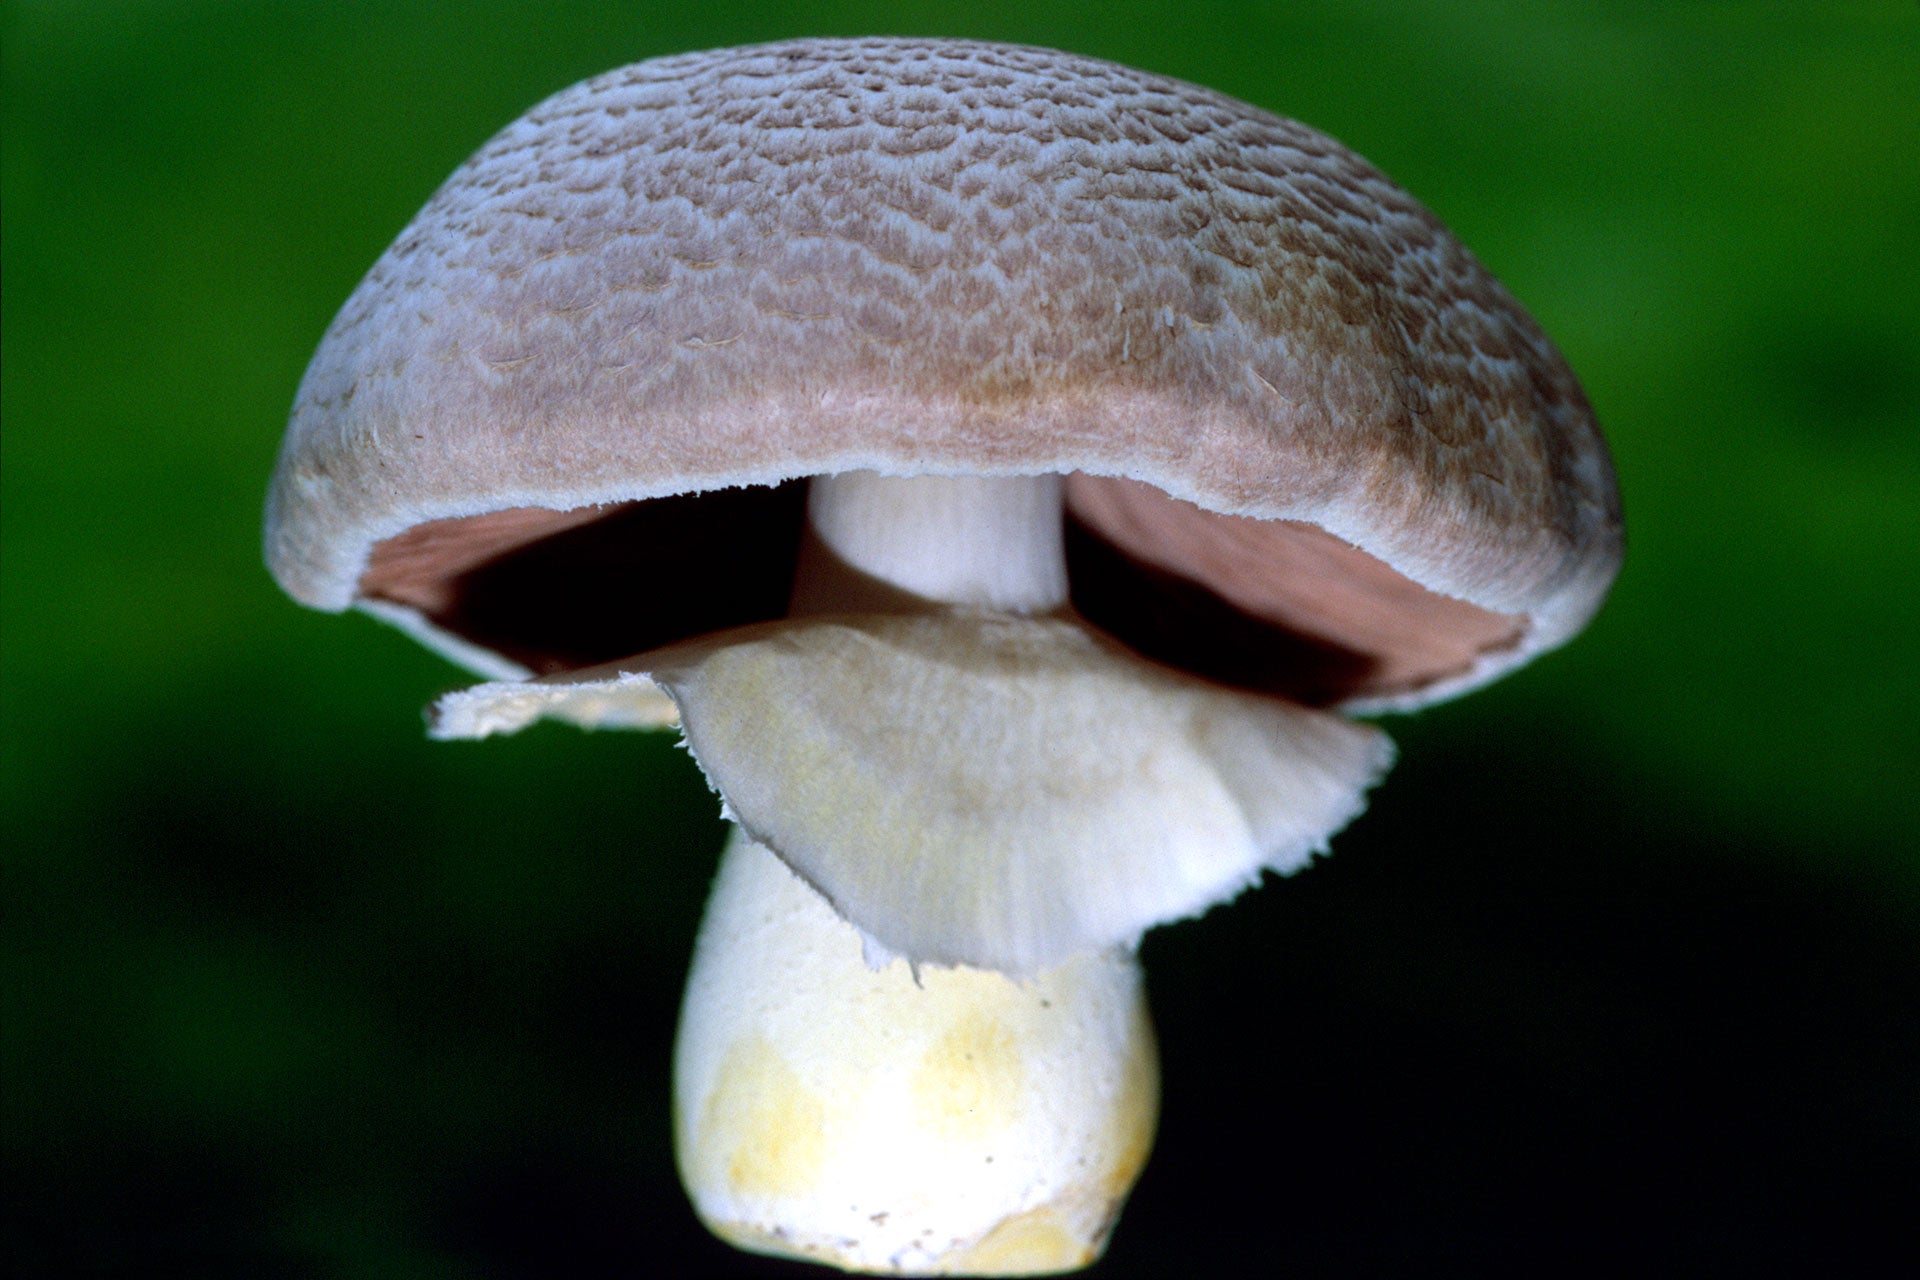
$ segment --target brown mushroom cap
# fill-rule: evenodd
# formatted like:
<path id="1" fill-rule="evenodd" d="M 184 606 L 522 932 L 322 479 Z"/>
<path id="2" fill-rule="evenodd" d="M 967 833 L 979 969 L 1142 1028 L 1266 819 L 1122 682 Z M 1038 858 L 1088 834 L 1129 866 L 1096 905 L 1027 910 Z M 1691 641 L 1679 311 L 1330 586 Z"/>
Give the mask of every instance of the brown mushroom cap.
<path id="1" fill-rule="evenodd" d="M 1531 319 L 1434 217 L 1369 165 L 1324 135 L 1197 86 L 1066 53 L 958 40 L 807 40 L 649 60 L 563 91 L 508 127 L 452 176 L 375 266 L 338 315 L 301 385 L 268 505 L 267 556 L 281 585 L 308 605 L 379 611 L 487 673 L 567 670 L 782 613 L 802 516 L 793 481 L 823 472 L 1067 474 L 1074 605 L 1137 649 L 1219 678 L 1317 703 L 1407 706 L 1483 682 L 1577 632 L 1600 603 L 1622 552 L 1612 464 L 1574 375 Z"/>

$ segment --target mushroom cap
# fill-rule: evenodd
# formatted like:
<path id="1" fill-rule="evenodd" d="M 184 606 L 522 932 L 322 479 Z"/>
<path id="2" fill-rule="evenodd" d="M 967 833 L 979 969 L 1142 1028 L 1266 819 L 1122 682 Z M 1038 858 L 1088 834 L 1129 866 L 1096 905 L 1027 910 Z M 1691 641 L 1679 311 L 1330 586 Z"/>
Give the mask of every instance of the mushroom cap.
<path id="1" fill-rule="evenodd" d="M 1608 452 L 1572 372 L 1529 316 L 1432 215 L 1362 159 L 1323 134 L 1197 86 L 1067 53 L 965 40 L 810 39 L 650 60 L 566 89 L 509 126 L 448 179 L 346 302 L 302 380 L 267 507 L 267 561 L 287 592 L 324 610 L 366 606 L 489 676 L 567 670 L 780 612 L 786 583 L 764 588 L 771 605 L 702 605 L 685 614 L 667 559 L 694 556 L 707 577 L 749 581 L 744 528 L 799 529 L 798 506 L 767 487 L 826 472 L 1064 474 L 1090 593 L 1075 606 L 1148 654 L 1186 665 L 1209 631 L 1238 637 L 1229 680 L 1350 707 L 1414 705 L 1484 682 L 1573 635 L 1599 606 L 1622 554 L 1620 506 Z M 499 622 L 530 579 L 623 600 L 562 637 L 554 607 L 527 624 Z"/>

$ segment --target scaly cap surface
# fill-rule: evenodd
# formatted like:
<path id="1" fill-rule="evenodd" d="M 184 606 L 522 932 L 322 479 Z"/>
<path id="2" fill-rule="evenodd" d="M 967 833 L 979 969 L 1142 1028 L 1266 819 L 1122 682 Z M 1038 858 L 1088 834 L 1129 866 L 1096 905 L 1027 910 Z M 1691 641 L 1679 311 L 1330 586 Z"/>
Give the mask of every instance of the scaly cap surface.
<path id="1" fill-rule="evenodd" d="M 449 600 L 457 575 L 609 504 L 862 468 L 891 473 L 1074 473 L 1069 509 L 1095 536 L 1284 630 L 1351 588 L 1261 584 L 1262 566 L 1316 527 L 1343 564 L 1376 562 L 1418 607 L 1388 632 L 1419 631 L 1426 613 L 1453 616 L 1458 642 L 1328 690 L 1326 702 L 1406 704 L 1479 683 L 1572 635 L 1599 604 L 1621 553 L 1618 500 L 1606 451 L 1572 373 L 1529 317 L 1435 218 L 1361 158 L 1313 130 L 1196 86 L 1067 53 L 945 39 L 818 39 L 661 58 L 562 91 L 499 134 L 443 186 L 347 301 L 301 385 L 269 504 L 268 560 L 287 591 L 322 609 L 367 603 L 430 637 L 463 635 Z M 489 674 L 586 664 L 507 647 L 467 634 L 460 656 Z M 1177 526 L 1198 551 L 1159 553 L 1159 529 Z M 1252 538 L 1251 556 L 1210 551 Z"/>

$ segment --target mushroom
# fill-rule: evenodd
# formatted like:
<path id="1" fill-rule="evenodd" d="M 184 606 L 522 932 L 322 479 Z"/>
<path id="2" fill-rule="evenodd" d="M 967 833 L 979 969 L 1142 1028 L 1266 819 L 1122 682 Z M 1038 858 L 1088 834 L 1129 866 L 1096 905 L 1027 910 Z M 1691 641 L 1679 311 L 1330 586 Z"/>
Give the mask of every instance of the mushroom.
<path id="1" fill-rule="evenodd" d="M 734 1243 L 867 1270 L 1017 1273 L 1066 1269 L 1096 1258 L 1152 1139 L 1157 1069 L 1133 951 L 1142 933 L 1303 864 L 1355 815 L 1392 754 L 1383 734 L 1340 713 L 1412 708 L 1480 685 L 1572 637 L 1599 607 L 1622 553 L 1620 507 L 1607 451 L 1572 372 L 1531 319 L 1429 212 L 1325 135 L 1197 86 L 1061 52 L 952 40 L 825 38 L 654 59 L 567 89 L 507 128 L 443 185 L 344 305 L 302 382 L 267 507 L 267 558 L 281 585 L 304 604 L 371 611 L 490 680 L 439 701 L 435 734 L 478 738 L 551 716 L 589 726 L 678 726 L 736 825 L 703 923 L 676 1049 L 676 1130 L 682 1173 L 701 1217 Z"/>

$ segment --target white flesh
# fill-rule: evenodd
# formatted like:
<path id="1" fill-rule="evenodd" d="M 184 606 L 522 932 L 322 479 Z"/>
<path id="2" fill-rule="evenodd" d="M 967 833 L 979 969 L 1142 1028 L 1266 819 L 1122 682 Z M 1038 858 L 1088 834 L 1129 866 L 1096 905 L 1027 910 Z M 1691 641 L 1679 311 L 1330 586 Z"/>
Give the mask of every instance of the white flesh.
<path id="1" fill-rule="evenodd" d="M 1063 537 L 1063 476 L 882 476 L 868 471 L 818 477 L 809 483 L 808 520 L 814 535 L 845 564 L 877 580 L 929 602 L 1025 614 L 1055 610 L 1068 598 Z M 803 576 L 795 591 L 793 613 L 838 612 L 845 608 L 820 582 Z"/>

